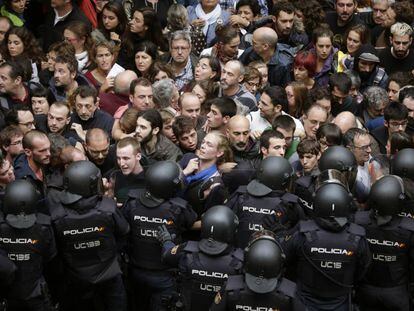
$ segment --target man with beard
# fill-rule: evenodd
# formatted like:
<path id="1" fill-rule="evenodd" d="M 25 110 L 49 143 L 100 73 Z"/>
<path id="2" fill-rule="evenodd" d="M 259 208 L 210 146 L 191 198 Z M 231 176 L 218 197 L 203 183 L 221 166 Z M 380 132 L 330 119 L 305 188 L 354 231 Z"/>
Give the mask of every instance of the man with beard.
<path id="1" fill-rule="evenodd" d="M 51 79 L 49 83 L 49 88 L 51 92 L 52 97 L 54 97 L 54 101 L 63 101 L 67 99 L 79 86 L 86 85 L 90 85 L 87 79 L 81 74 L 77 72 L 78 68 L 78 63 L 74 55 L 68 54 L 57 56 L 54 67 L 54 75 Z"/>
<path id="2" fill-rule="evenodd" d="M 403 105 L 407 108 L 408 112 L 408 124 L 406 130 L 407 134 L 413 135 L 414 133 L 414 87 L 409 87 L 404 90 L 405 91 L 400 93 L 400 99 Z"/>
<path id="3" fill-rule="evenodd" d="M 351 79 L 344 73 L 333 73 L 329 78 L 329 87 L 331 94 L 331 114 L 335 117 L 340 113 L 344 111 L 349 111 L 356 115 L 358 105 L 357 107 L 357 102 L 353 100 L 349 93 L 352 85 Z"/>
<path id="4" fill-rule="evenodd" d="M 377 53 L 376 49 L 372 45 L 368 44 L 364 44 L 355 54 L 355 59 L 354 70 L 360 75 L 361 81 L 360 92 L 364 92 L 368 87 L 373 86 L 378 86 L 384 89 L 387 89 L 388 76 L 384 69 L 379 66 L 380 60 Z"/>
<path id="5" fill-rule="evenodd" d="M 390 39 L 392 46 L 383 50 L 379 55 L 380 61 L 381 66 L 383 66 L 388 74 L 391 74 L 398 71 L 412 71 L 414 68 L 414 54 L 411 52 L 410 54 L 410 48 L 412 44 L 412 40 L 413 30 L 411 26 L 405 23 L 396 23 L 391 26 L 390 33 L 391 31 Z"/>
<path id="6" fill-rule="evenodd" d="M 117 163 L 120 169 L 114 172 L 111 177 L 111 183 L 113 187 L 113 191 L 114 197 L 118 204 L 123 204 L 128 197 L 128 192 L 133 189 L 144 189 L 145 187 L 144 171 L 140 163 L 141 157 L 140 146 L 136 139 L 131 137 L 126 137 L 119 141 L 116 146 L 116 153 Z"/>
<path id="7" fill-rule="evenodd" d="M 116 157 L 115 146 L 110 144 L 110 139 L 107 133 L 101 129 L 95 128 L 87 131 L 85 139 L 83 146 L 90 161 L 94 163 L 100 170 L 103 176 L 107 175 L 110 171 L 114 169 L 116 164 Z"/>
<path id="8" fill-rule="evenodd" d="M 361 20 L 357 14 L 355 14 L 357 7 L 357 0 L 335 0 L 335 12 L 328 12 L 326 15 L 326 22 L 334 34 L 334 42 L 339 46 L 343 46 L 347 43 L 344 37 L 347 30 L 351 27 L 358 24 L 363 24 L 362 20 Z"/>
<path id="9" fill-rule="evenodd" d="M 72 123 L 71 128 L 75 130 L 79 137 L 83 138 L 84 134 L 84 131 L 94 128 L 99 128 L 105 131 L 109 135 L 111 134 L 114 122 L 114 118 L 107 113 L 99 109 L 99 99 L 97 96 L 97 92 L 95 88 L 88 86 L 79 86 L 72 95 L 75 99 L 75 110 L 71 117 L 71 121 Z"/>
<path id="10" fill-rule="evenodd" d="M 141 153 L 144 158 L 143 161 L 144 166 L 152 164 L 154 162 L 167 160 L 176 161 L 181 158 L 182 154 L 178 147 L 162 134 L 161 132 L 163 125 L 162 118 L 159 112 L 153 108 L 145 111 L 141 112 L 137 120 L 136 133 L 136 137 L 141 146 Z"/>
<path id="11" fill-rule="evenodd" d="M 220 84 L 221 88 L 221 92 L 223 96 L 227 96 L 242 103 L 244 106 L 248 107 L 249 111 L 256 111 L 257 109 L 255 96 L 249 92 L 241 83 L 243 81 L 244 77 L 245 70 L 243 65 L 240 61 L 236 60 L 231 60 L 227 62 L 222 70 Z"/>
<path id="12" fill-rule="evenodd" d="M 41 195 L 42 199 L 45 197 L 45 189 L 44 178 L 45 176 L 44 171 L 46 167 L 50 162 L 50 142 L 46 134 L 37 130 L 33 130 L 28 132 L 24 135 L 22 143 L 23 143 L 24 152 L 15 158 L 14 165 L 15 175 L 16 179 L 25 179 L 31 182 Z M 48 210 L 43 210 L 40 212 L 49 214 Z M 45 207 L 43 203 L 41 206 Z"/>

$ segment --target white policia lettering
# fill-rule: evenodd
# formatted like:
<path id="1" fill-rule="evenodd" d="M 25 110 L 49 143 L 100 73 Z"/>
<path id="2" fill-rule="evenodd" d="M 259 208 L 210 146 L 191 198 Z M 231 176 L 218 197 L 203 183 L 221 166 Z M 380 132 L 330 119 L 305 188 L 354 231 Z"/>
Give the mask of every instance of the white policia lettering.
<path id="1" fill-rule="evenodd" d="M 75 229 L 67 230 L 63 231 L 63 235 L 80 235 L 88 233 L 98 232 L 102 232 L 104 229 L 104 227 L 89 227 L 80 229 Z"/>

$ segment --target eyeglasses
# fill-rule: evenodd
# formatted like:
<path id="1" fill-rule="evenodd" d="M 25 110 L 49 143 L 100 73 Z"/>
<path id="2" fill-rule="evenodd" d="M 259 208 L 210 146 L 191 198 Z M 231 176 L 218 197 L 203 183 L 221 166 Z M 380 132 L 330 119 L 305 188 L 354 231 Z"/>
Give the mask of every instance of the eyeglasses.
<path id="1" fill-rule="evenodd" d="M 408 121 L 406 120 L 402 121 L 399 121 L 401 122 L 395 121 L 393 121 L 389 122 L 389 126 L 393 128 L 404 127 L 407 125 Z"/>
<path id="2" fill-rule="evenodd" d="M 354 148 L 359 149 L 363 151 L 367 151 L 367 150 L 371 149 L 372 145 L 372 143 L 370 143 L 370 144 L 362 146 L 359 146 L 353 145 Z"/>
<path id="3" fill-rule="evenodd" d="M 181 51 L 179 50 L 183 51 L 186 51 L 190 49 L 190 47 L 184 47 L 178 46 L 180 47 L 172 47 L 171 49 L 175 51 Z"/>
<path id="4" fill-rule="evenodd" d="M 17 140 L 19 141 L 12 142 L 8 145 L 12 146 L 21 145 L 22 144 L 22 140 Z"/>
<path id="5" fill-rule="evenodd" d="M 28 122 L 24 122 L 26 123 L 20 122 L 19 121 L 19 125 L 22 125 L 28 127 L 33 127 L 35 126 L 35 122 L 34 121 L 30 121 Z"/>

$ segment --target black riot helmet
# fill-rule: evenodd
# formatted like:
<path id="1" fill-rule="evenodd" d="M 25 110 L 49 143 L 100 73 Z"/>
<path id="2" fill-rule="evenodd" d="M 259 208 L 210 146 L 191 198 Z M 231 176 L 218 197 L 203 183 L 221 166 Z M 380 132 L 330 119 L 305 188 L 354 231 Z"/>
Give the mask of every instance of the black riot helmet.
<path id="1" fill-rule="evenodd" d="M 82 198 L 87 198 L 95 195 L 102 194 L 102 190 L 103 190 L 101 174 L 100 170 L 97 168 L 95 164 L 90 161 L 86 160 L 74 162 L 67 167 L 64 173 L 63 182 L 64 189 L 61 201 L 65 204 L 70 204 L 74 203 Z"/>
<path id="2" fill-rule="evenodd" d="M 269 293 L 275 289 L 282 274 L 284 265 L 285 256 L 280 246 L 276 240 L 272 232 L 264 230 L 253 234 L 249 243 L 245 250 L 245 267 L 245 280 L 249 289 L 256 293 Z"/>
<path id="3" fill-rule="evenodd" d="M 217 255 L 223 252 L 229 245 L 233 243 L 239 222 L 238 218 L 234 212 L 229 207 L 222 205 L 218 205 L 210 208 L 201 216 L 201 240 L 199 243 L 199 248 L 205 253 L 211 255 Z"/>
<path id="4" fill-rule="evenodd" d="M 275 156 L 271 156 L 264 159 L 261 163 L 259 168 L 257 172 L 257 181 L 261 184 L 267 187 L 272 190 L 284 190 L 288 187 L 292 177 L 294 173 L 294 171 L 288 160 L 282 157 Z M 248 191 L 251 192 L 251 189 L 248 188 Z"/>
<path id="5" fill-rule="evenodd" d="M 354 155 L 348 148 L 341 146 L 333 146 L 324 151 L 319 161 L 318 167 L 321 172 L 330 169 L 335 169 L 345 174 L 349 185 L 351 190 L 355 182 L 357 170 L 357 163 L 356 159 Z"/>
<path id="6" fill-rule="evenodd" d="M 414 180 L 414 149 L 412 148 L 401 149 L 392 159 L 391 162 L 391 174 L 399 176 L 403 178 L 407 178 L 413 180 Z"/>
<path id="7" fill-rule="evenodd" d="M 326 219 L 334 219 L 338 224 L 342 226 L 346 224 L 351 211 L 350 206 L 352 200 L 352 196 L 343 184 L 334 181 L 330 181 L 321 185 L 316 190 L 314 194 L 313 208 L 315 216 Z"/>
<path id="8" fill-rule="evenodd" d="M 21 229 L 24 228 L 28 228 L 34 225 L 36 221 L 37 203 L 39 199 L 39 193 L 29 181 L 25 180 L 15 180 L 7 185 L 5 192 L 3 203 L 3 209 L 8 224 L 13 227 Z"/>
<path id="9" fill-rule="evenodd" d="M 402 207 L 402 203 L 405 199 L 405 195 L 404 186 L 402 180 L 399 176 L 391 175 L 387 175 L 382 177 L 373 184 L 370 191 L 369 198 L 369 206 L 375 211 L 378 218 L 380 222 L 385 223 L 389 222 L 393 216 L 397 215 L 400 211 Z"/>
<path id="10" fill-rule="evenodd" d="M 163 201 L 174 197 L 178 191 L 182 188 L 183 182 L 183 177 L 181 169 L 177 163 L 172 161 L 159 161 L 150 166 L 145 174 L 146 188 L 146 192 L 141 195 L 140 200 L 143 204 L 149 207 L 159 206 Z"/>

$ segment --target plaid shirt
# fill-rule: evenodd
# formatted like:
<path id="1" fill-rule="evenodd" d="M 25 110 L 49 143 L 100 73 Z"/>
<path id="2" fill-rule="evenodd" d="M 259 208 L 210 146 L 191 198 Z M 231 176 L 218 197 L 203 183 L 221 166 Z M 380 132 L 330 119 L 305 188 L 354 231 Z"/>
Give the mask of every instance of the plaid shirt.
<path id="1" fill-rule="evenodd" d="M 187 63 L 184 69 L 180 74 L 175 77 L 175 84 L 177 88 L 179 91 L 180 92 L 183 88 L 185 86 L 193 80 L 193 74 L 191 60 L 190 56 L 189 55 Z"/>

